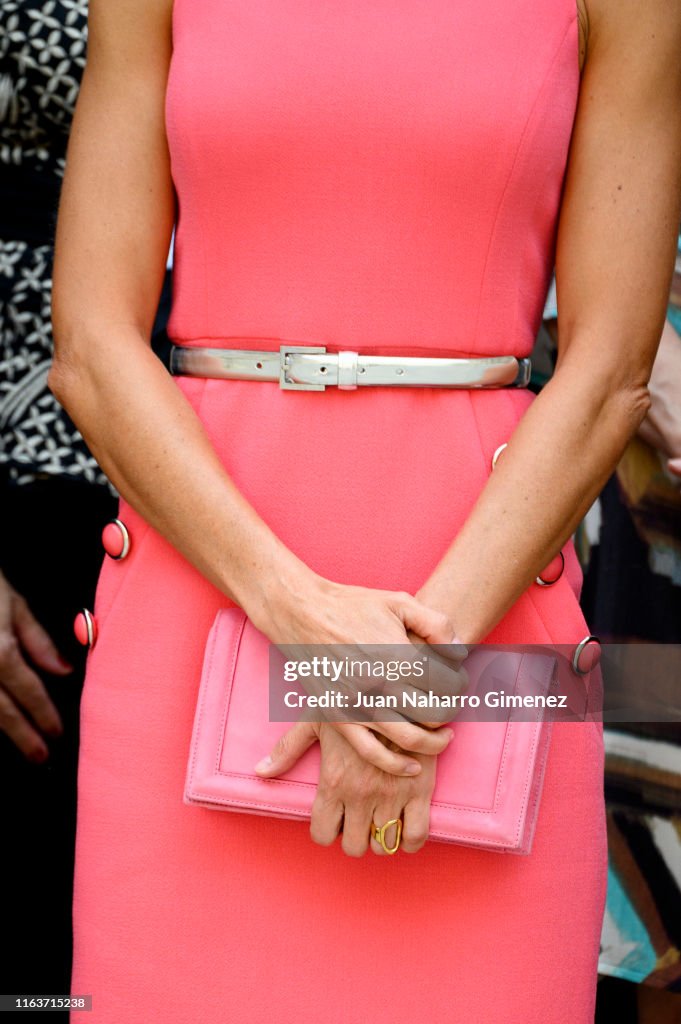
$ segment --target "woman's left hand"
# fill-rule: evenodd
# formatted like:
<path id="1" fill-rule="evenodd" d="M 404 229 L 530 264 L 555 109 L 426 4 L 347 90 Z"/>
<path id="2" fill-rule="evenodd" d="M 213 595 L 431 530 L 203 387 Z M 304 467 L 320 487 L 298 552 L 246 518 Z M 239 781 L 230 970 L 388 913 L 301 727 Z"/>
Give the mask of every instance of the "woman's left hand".
<path id="1" fill-rule="evenodd" d="M 342 849 L 349 856 L 362 857 L 369 847 L 377 855 L 386 855 L 380 844 L 370 836 L 372 821 L 379 827 L 392 820 L 402 819 L 402 834 L 399 849 L 414 854 L 425 844 L 429 829 L 430 805 L 436 777 L 436 756 L 409 754 L 421 763 L 421 772 L 415 777 L 396 776 L 382 771 L 361 757 L 343 735 L 329 723 L 295 723 L 282 736 L 270 753 L 270 763 L 256 770 L 262 778 L 273 778 L 290 770 L 310 746 L 319 739 L 321 751 L 320 776 L 310 824 L 311 838 L 320 845 L 331 845 L 342 830 Z M 395 842 L 397 826 L 392 826 L 384 837 L 389 849 Z"/>

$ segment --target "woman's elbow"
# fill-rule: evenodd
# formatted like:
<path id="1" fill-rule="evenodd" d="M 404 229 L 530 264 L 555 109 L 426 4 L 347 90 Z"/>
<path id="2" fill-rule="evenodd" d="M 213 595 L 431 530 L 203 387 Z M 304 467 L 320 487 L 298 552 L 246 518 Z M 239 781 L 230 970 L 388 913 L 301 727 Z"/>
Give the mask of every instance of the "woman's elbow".
<path id="1" fill-rule="evenodd" d="M 70 321 L 62 316 L 57 314 L 53 305 L 52 318 L 53 356 L 47 379 L 47 386 L 56 399 L 68 410 L 68 404 L 70 396 L 77 385 L 80 376 L 79 365 L 83 362 L 79 355 L 80 347 L 77 340 L 78 332 Z"/>
<path id="2" fill-rule="evenodd" d="M 642 379 L 637 381 L 633 380 L 622 384 L 612 390 L 609 396 L 609 404 L 611 414 L 617 423 L 625 441 L 627 441 L 635 434 L 651 407 L 651 397 L 647 381 Z"/>
<path id="3" fill-rule="evenodd" d="M 67 410 L 70 397 L 83 391 L 84 380 L 90 379 L 93 363 L 97 356 L 99 346 L 98 341 L 103 334 L 101 318 L 94 314 L 90 307 L 84 307 L 83 294 L 75 295 L 57 285 L 52 292 L 51 321 L 53 344 L 53 357 L 47 380 L 50 391 Z"/>
<path id="4" fill-rule="evenodd" d="M 71 381 L 72 375 L 62 359 L 55 354 L 48 372 L 47 379 L 47 387 L 61 405 L 66 406 L 71 388 Z"/>
<path id="5" fill-rule="evenodd" d="M 52 324 L 53 346 L 53 355 L 47 378 L 47 386 L 58 401 L 64 405 L 63 400 L 69 390 L 73 374 L 72 363 L 68 356 L 62 333 L 54 318 Z"/>
<path id="6" fill-rule="evenodd" d="M 590 423 L 592 428 L 607 421 L 617 433 L 633 435 L 650 409 L 651 401 L 649 386 L 651 367 L 647 361 L 618 358 L 579 360 L 567 357 L 556 369 L 555 377 L 564 381 L 565 386 L 573 389 L 579 394 L 583 412 L 583 422 Z"/>

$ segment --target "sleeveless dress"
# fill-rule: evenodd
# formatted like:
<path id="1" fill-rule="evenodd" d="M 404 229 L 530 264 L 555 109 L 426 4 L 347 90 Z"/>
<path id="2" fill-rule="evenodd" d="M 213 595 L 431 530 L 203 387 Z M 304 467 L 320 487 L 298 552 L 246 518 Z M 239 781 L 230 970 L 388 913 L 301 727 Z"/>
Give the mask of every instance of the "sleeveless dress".
<path id="1" fill-rule="evenodd" d="M 174 0 L 174 47 L 167 94 L 167 128 L 178 202 L 174 299 L 168 333 L 177 343 L 267 349 L 284 340 L 377 354 L 530 354 L 553 263 L 557 218 L 579 86 L 577 13 L 573 0 L 503 0 L 474 4 L 437 0 L 249 0 Z M 555 724 L 533 851 L 527 858 L 430 842 L 415 856 L 353 858 L 311 842 L 306 824 L 188 807 L 182 794 L 204 645 L 214 615 L 229 602 L 121 498 L 120 516 L 133 537 L 129 557 L 103 564 L 94 610 L 100 633 L 90 652 L 83 701 L 74 915 L 75 937 L 73 992 L 93 994 L 92 1024 L 295 1024 L 362 1024 L 378 1015 L 396 1024 L 585 1024 L 592 1020 L 606 875 L 602 732 L 599 724 Z M 276 383 L 177 378 L 175 382 L 201 419 L 228 473 L 268 524 L 314 571 L 339 582 L 415 592 L 463 524 L 489 474 L 492 454 L 510 435 L 534 396 L 525 389 L 486 391 L 372 388 L 318 393 L 281 391 Z M 552 588 L 530 587 L 489 636 L 493 641 L 577 643 L 589 632 L 578 604 L 581 574 L 571 542 L 565 546 L 566 572 Z"/>

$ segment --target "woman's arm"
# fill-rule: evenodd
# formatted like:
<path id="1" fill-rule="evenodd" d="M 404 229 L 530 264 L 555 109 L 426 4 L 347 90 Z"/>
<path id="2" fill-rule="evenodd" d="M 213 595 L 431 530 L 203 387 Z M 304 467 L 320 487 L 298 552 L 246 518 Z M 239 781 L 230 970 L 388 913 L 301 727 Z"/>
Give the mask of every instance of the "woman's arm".
<path id="1" fill-rule="evenodd" d="M 417 596 L 450 615 L 459 637 L 467 644 L 482 640 L 569 538 L 613 470 L 629 438 L 636 432 L 650 404 L 647 384 L 662 329 L 674 263 L 681 204 L 681 9 L 677 0 L 588 0 L 589 26 L 588 48 L 572 139 L 557 240 L 556 271 L 559 319 L 558 361 L 555 374 L 524 415 L 461 532 Z"/>
<path id="2" fill-rule="evenodd" d="M 88 61 L 75 114 L 57 230 L 53 292 L 55 357 L 48 384 L 81 431 L 99 463 L 126 500 L 215 586 L 238 603 L 271 640 L 289 643 L 407 643 L 407 627 L 435 643 L 450 643 L 454 631 L 445 614 L 425 607 L 411 595 L 337 585 L 316 575 L 280 542 L 230 480 L 194 410 L 150 348 L 149 337 L 162 282 L 174 216 L 174 198 L 165 130 L 164 102 L 171 50 L 171 0 L 91 0 Z M 358 752 L 380 768 L 403 775 L 420 763 L 386 748 L 366 726 L 337 724 Z M 446 747 L 447 735 L 407 723 L 386 723 L 381 730 L 404 749 L 433 755 Z"/>
<path id="3" fill-rule="evenodd" d="M 137 511 L 193 561 L 208 579 L 238 601 L 245 596 L 246 582 L 261 577 L 260 565 L 274 560 L 277 541 L 229 483 L 198 417 L 150 349 L 149 340 L 174 220 L 174 197 L 164 125 L 164 99 L 171 49 L 171 0 L 120 0 L 115 4 L 94 0 L 90 6 L 88 59 L 75 112 L 57 228 L 53 290 L 54 358 L 48 385 L 78 425 L 97 460 L 123 496 Z"/>

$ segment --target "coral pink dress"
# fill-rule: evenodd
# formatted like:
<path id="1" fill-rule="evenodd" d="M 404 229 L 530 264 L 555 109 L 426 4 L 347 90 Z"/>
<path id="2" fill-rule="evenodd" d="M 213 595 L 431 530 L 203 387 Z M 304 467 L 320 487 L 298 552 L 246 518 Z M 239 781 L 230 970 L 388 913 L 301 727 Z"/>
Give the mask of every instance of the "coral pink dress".
<path id="1" fill-rule="evenodd" d="M 167 98 L 167 129 L 179 204 L 171 336 L 184 344 L 270 349 L 272 338 L 376 354 L 530 354 L 550 276 L 561 192 L 579 87 L 577 11 L 573 0 L 491 0 L 481 3 L 424 0 L 174 0 L 174 46 Z M 606 879 L 601 730 L 598 724 L 555 725 L 533 851 L 526 858 L 430 842 L 419 854 L 355 859 L 312 843 L 304 823 L 186 807 L 182 794 L 203 649 L 214 615 L 226 600 L 122 499 L 120 513 L 133 539 L 128 558 L 104 561 L 94 608 L 100 635 L 90 652 L 83 700 L 75 900 L 74 993 L 93 993 L 93 1024 L 361 1024 L 379 1018 L 398 1024 L 586 1024 L 593 1019 L 598 949 Z M 533 396 L 525 389 L 488 391 L 370 388 L 320 393 L 282 391 L 275 383 L 175 378 L 235 482 L 281 539 L 316 571 L 335 581 L 414 591 L 423 583 L 467 517 L 488 476 L 493 452 L 508 439 Z M 553 588 L 530 587 L 488 639 L 576 644 L 589 632 L 577 603 L 581 579 L 573 547 L 565 546 L 566 572 Z"/>

